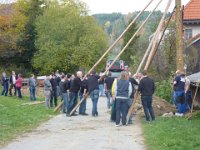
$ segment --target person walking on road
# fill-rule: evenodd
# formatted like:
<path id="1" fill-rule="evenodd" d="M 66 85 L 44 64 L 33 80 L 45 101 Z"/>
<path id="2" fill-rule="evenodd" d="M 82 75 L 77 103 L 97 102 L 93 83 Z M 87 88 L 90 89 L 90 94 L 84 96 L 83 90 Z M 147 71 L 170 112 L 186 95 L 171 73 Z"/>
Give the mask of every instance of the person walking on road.
<path id="1" fill-rule="evenodd" d="M 1 95 L 3 96 L 7 96 L 9 83 L 8 84 L 9 79 L 6 77 L 6 73 L 4 71 L 2 74 L 2 80 L 1 78 L 2 82 L 1 80 L 3 88 Z"/>
<path id="2" fill-rule="evenodd" d="M 45 100 L 45 104 L 47 108 L 50 108 L 50 102 L 51 96 L 52 86 L 50 82 L 50 76 L 47 76 L 45 80 L 44 81 L 44 90 Z"/>
<path id="3" fill-rule="evenodd" d="M 142 79 L 140 81 L 139 85 L 138 90 L 141 94 L 141 98 L 144 111 L 146 119 L 147 122 L 150 123 L 150 115 L 153 122 L 154 120 L 155 122 L 155 116 L 154 111 L 152 106 L 153 96 L 155 89 L 155 84 L 153 80 L 147 76 L 147 72 L 145 69 L 142 73 Z"/>
<path id="4" fill-rule="evenodd" d="M 129 81 L 129 75 L 127 71 L 123 71 L 122 70 L 121 75 L 119 79 L 117 79 L 115 89 L 115 93 L 114 91 L 115 96 L 114 96 L 116 99 L 116 127 L 119 127 L 120 125 L 120 117 L 122 114 L 122 125 L 125 126 L 126 126 L 126 118 L 128 110 L 128 101 L 132 92 L 132 86 L 130 82 Z"/>
<path id="5" fill-rule="evenodd" d="M 36 101 L 36 80 L 34 74 L 31 74 L 33 75 L 29 78 L 28 83 L 30 94 L 30 100 L 32 101 Z"/>

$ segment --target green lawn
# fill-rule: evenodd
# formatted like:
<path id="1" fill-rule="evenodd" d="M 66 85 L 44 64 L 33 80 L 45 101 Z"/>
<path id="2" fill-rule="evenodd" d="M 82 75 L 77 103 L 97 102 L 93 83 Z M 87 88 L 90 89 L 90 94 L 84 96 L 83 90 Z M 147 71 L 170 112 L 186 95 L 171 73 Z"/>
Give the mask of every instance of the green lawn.
<path id="1" fill-rule="evenodd" d="M 151 150 L 200 150 L 200 114 L 198 114 L 190 120 L 188 120 L 185 118 L 176 118 L 178 117 L 172 118 L 160 118 L 162 117 L 157 118 L 156 122 L 154 123 L 148 124 L 147 125 L 145 121 L 142 121 L 144 131 L 145 141 L 148 149 Z"/>
<path id="2" fill-rule="evenodd" d="M 44 104 L 34 105 L 30 106 L 26 105 L 24 106 L 21 104 L 29 102 L 29 98 L 25 97 L 21 100 L 20 100 L 16 97 L 8 97 L 0 96 L 0 146 L 1 146 L 5 144 L 10 140 L 14 138 L 18 135 L 22 133 L 26 132 L 33 128 L 37 126 L 42 122 L 46 121 L 47 120 L 54 115 L 53 110 L 47 110 Z"/>

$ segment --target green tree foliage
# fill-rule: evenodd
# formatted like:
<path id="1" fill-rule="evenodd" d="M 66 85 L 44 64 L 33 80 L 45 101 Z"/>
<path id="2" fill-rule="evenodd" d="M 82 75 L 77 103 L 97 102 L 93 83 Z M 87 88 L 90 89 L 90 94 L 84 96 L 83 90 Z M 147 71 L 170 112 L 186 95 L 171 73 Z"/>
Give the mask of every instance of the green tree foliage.
<path id="1" fill-rule="evenodd" d="M 126 62 L 129 66 L 132 62 L 132 59 L 135 54 L 136 54 L 138 50 L 135 45 L 136 42 L 137 44 L 139 36 L 137 36 L 130 44 L 124 53 L 122 54 L 121 59 L 126 61 Z M 134 24 L 132 26 L 125 35 L 124 34 L 122 49 L 125 46 L 132 37 L 137 30 L 137 26 L 138 25 Z M 130 23 L 132 20 L 129 22 Z"/>
<path id="2" fill-rule="evenodd" d="M 87 12 L 85 8 L 85 4 L 77 1 L 70 0 L 66 0 L 59 3 L 57 1 L 49 2 L 46 7 L 42 15 L 38 16 L 36 23 L 37 38 L 35 43 L 38 50 L 34 56 L 33 63 L 34 67 L 42 73 L 48 73 L 54 70 L 58 69 L 64 71 L 71 72 L 75 71 L 80 68 L 83 68 L 87 70 L 98 60 L 103 53 L 107 46 L 107 39 L 105 34 L 102 29 L 95 24 L 93 17 L 87 15 Z M 105 65 L 105 59 L 101 67 Z"/>

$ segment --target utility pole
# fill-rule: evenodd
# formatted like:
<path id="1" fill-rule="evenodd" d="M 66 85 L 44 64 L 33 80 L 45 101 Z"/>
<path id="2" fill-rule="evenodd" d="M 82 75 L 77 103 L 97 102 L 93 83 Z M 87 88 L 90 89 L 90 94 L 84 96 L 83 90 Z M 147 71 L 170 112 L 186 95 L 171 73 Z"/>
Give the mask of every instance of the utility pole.
<path id="1" fill-rule="evenodd" d="M 182 7 L 181 0 L 175 0 L 176 10 L 176 58 L 177 70 L 184 71 L 184 67 L 183 52 L 183 18 Z"/>

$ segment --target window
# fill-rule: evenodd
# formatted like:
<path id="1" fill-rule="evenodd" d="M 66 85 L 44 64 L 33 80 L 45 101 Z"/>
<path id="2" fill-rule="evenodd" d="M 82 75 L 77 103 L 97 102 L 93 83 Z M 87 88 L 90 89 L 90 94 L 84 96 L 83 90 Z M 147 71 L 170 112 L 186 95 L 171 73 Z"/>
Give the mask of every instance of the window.
<path id="1" fill-rule="evenodd" d="M 192 38 L 192 29 L 185 29 L 185 39 L 188 40 L 191 38 Z"/>

